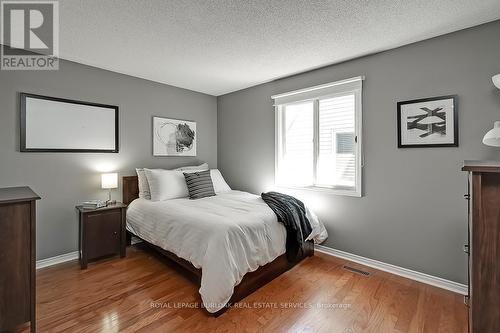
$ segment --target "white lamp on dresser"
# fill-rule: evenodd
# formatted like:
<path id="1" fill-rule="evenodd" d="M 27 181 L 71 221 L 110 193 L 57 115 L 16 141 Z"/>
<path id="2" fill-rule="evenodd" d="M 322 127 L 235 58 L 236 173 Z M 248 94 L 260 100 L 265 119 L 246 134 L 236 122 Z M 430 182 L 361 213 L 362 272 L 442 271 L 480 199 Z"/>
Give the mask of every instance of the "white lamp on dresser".
<path id="1" fill-rule="evenodd" d="M 494 76 L 493 75 L 492 80 L 493 82 L 496 87 L 500 89 L 500 74 L 498 74 Z"/>
<path id="2" fill-rule="evenodd" d="M 486 146 L 500 147 L 500 121 L 496 121 L 494 124 L 494 128 L 487 132 L 483 138 L 483 144 L 488 145 Z M 500 74 L 498 74 L 494 76 L 493 75 L 492 80 L 495 86 L 500 89 Z"/>

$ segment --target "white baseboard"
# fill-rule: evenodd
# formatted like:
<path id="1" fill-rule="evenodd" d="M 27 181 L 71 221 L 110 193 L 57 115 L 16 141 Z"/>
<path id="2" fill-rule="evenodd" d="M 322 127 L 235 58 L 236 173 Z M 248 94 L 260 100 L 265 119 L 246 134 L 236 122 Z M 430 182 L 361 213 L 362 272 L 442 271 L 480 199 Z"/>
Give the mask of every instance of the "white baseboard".
<path id="1" fill-rule="evenodd" d="M 74 251 L 76 252 L 72 252 L 64 254 L 49 258 L 38 260 L 36 263 L 36 269 L 44 268 L 69 261 L 71 261 L 79 258 L 79 251 Z"/>
<path id="2" fill-rule="evenodd" d="M 461 294 L 466 295 L 468 294 L 467 286 L 463 284 L 426 274 L 372 259 L 320 245 L 315 245 L 315 250 L 336 257 L 361 264 L 370 267 L 420 282 L 444 289 Z M 75 260 L 79 258 L 79 252 L 77 251 L 36 261 L 36 269 L 44 268 L 69 261 Z M 137 239 L 134 243 L 138 243 Z"/>
<path id="3" fill-rule="evenodd" d="M 444 289 L 464 295 L 468 295 L 468 289 L 467 285 L 462 284 L 452 281 L 426 274 L 390 264 L 375 260 L 339 250 L 320 245 L 315 245 L 315 250 L 329 255 L 357 263 L 380 270 L 420 282 Z"/>
<path id="4" fill-rule="evenodd" d="M 36 269 L 44 268 L 69 261 L 75 260 L 79 258 L 79 251 L 76 251 L 68 253 L 48 258 L 39 260 L 36 261 Z M 131 245 L 137 244 L 142 242 L 142 240 L 138 238 L 133 236 L 131 241 Z"/>

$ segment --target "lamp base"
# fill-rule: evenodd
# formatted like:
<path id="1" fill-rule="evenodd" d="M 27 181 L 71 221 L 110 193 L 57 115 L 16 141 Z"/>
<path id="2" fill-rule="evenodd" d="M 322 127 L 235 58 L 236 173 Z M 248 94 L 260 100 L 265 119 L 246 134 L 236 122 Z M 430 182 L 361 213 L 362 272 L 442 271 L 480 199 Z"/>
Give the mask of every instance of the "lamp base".
<path id="1" fill-rule="evenodd" d="M 116 200 L 111 200 L 111 189 L 108 189 L 108 200 L 106 202 L 106 206 L 112 205 L 116 204 Z"/>

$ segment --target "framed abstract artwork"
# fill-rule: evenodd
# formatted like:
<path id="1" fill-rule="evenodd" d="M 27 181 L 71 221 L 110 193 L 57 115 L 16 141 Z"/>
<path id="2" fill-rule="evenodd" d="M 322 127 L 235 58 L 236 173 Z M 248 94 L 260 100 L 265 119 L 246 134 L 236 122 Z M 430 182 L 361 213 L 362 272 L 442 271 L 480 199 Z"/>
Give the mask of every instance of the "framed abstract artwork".
<path id="1" fill-rule="evenodd" d="M 458 147 L 458 97 L 454 95 L 445 96 L 399 102 L 397 102 L 397 109 L 398 148 L 435 147 Z"/>
<path id="2" fill-rule="evenodd" d="M 196 130 L 196 122 L 191 121 L 165 118 L 157 117 L 153 117 L 153 156 L 196 156 L 197 141 Z"/>

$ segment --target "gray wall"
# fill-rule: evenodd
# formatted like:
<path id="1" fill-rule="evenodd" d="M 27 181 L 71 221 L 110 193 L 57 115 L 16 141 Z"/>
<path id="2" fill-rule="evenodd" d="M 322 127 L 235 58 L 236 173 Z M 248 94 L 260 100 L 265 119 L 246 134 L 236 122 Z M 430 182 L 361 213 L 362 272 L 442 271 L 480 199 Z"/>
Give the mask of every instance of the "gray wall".
<path id="1" fill-rule="evenodd" d="M 37 239 L 37 258 L 41 259 L 78 250 L 78 222 L 74 206 L 83 199 L 107 198 L 107 192 L 100 189 L 100 171 L 117 170 L 121 176 L 134 174 L 134 168 L 139 166 L 168 168 L 207 161 L 211 167 L 217 167 L 217 110 L 215 97 L 70 62 L 61 61 L 59 71 L 0 71 L 0 187 L 29 185 L 43 198 L 38 204 Z M 120 152 L 116 154 L 54 153 L 19 153 L 19 92 L 24 92 L 115 105 L 120 107 Z M 197 121 L 198 142 L 197 157 L 152 157 L 152 115 Z M 113 198 L 121 199 L 121 188 L 113 191 Z"/>
<path id="2" fill-rule="evenodd" d="M 365 74 L 363 97 L 363 123 L 365 166 L 364 171 L 364 197 L 356 198 L 306 191 L 294 193 L 312 206 L 326 225 L 330 236 L 325 245 L 334 248 L 462 283 L 466 282 L 466 259 L 461 248 L 467 238 L 466 217 L 466 204 L 462 197 L 465 191 L 466 175 L 460 170 L 463 159 L 500 159 L 500 148 L 490 148 L 481 144 L 482 137 L 493 125 L 493 121 L 500 120 L 500 90 L 495 89 L 491 82 L 491 76 L 500 72 L 500 20 L 489 24 L 276 81 L 218 97 L 218 164 L 230 186 L 257 193 L 272 187 L 274 176 L 274 116 L 271 95 Z M 396 135 L 396 102 L 401 101 L 449 94 L 459 94 L 459 112 L 460 140 L 458 148 L 442 148 L 398 149 Z"/>

